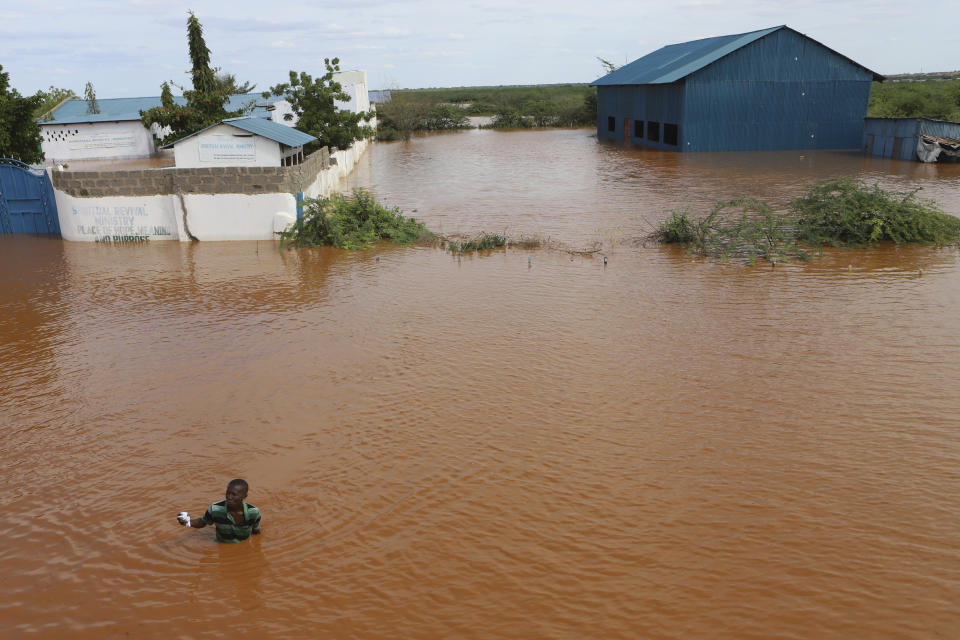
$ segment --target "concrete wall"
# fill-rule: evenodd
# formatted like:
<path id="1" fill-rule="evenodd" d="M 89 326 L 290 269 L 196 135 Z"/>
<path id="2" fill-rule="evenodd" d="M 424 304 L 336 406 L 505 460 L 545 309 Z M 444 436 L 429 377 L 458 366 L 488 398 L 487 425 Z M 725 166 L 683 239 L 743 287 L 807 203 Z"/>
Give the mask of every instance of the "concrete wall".
<path id="1" fill-rule="evenodd" d="M 190 193 L 220 194 L 225 193 L 251 194 L 278 193 L 296 193 L 313 183 L 318 173 L 331 168 L 330 153 L 325 147 L 305 158 L 304 163 L 289 167 L 241 167 L 167 168 L 115 171 L 52 171 L 53 188 L 72 196 L 86 198 L 121 196 L 142 196 Z"/>
<path id="2" fill-rule="evenodd" d="M 370 143 L 364 139 L 355 143 L 351 149 L 338 151 L 331 156 L 326 148 L 308 156 L 303 164 L 290 167 L 243 167 L 175 168 L 122 171 L 50 171 L 64 240 L 74 241 L 141 242 L 164 240 L 270 240 L 296 219 L 296 193 L 303 192 L 306 197 L 328 196 L 334 192 L 340 180 L 351 172 Z"/>
<path id="3" fill-rule="evenodd" d="M 148 130 L 138 121 L 115 122 L 76 123 L 72 124 L 40 124 L 42 143 L 42 147 L 48 163 L 68 162 L 74 160 L 97 158 L 131 158 L 148 157 L 155 152 L 153 138 Z"/>
<path id="4" fill-rule="evenodd" d="M 138 197 L 118 197 L 80 198 L 55 190 L 62 235 L 65 240 L 103 242 L 142 242 L 166 240 L 190 241 L 253 240 L 269 240 L 274 238 L 276 220 L 279 215 L 286 223 L 295 219 L 296 202 L 294 195 L 281 193 L 256 195 L 222 194 L 161 195 Z"/>
<path id="5" fill-rule="evenodd" d="M 174 147 L 176 168 L 225 167 L 278 167 L 281 163 L 281 150 L 278 142 L 240 130 L 233 126 L 221 124 L 179 142 Z"/>

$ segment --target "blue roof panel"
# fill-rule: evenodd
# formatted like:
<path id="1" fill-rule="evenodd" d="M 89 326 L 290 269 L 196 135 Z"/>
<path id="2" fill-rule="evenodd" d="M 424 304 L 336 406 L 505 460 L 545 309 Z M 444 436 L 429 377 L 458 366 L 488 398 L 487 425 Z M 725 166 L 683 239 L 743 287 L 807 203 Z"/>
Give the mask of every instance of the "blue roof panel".
<path id="1" fill-rule="evenodd" d="M 147 110 L 161 105 L 161 98 L 153 97 L 97 99 L 100 113 L 95 114 L 87 113 L 88 103 L 82 99 L 69 100 L 58 107 L 52 113 L 53 119 L 40 121 L 40 124 L 66 124 L 140 120 L 140 110 Z M 250 115 L 263 118 L 270 118 L 268 108 L 272 103 L 264 100 L 260 93 L 231 95 L 225 107 L 226 111 L 237 111 L 252 103 L 254 107 Z M 182 106 L 186 104 L 186 99 L 182 96 L 174 96 L 174 102 Z"/>
<path id="2" fill-rule="evenodd" d="M 258 117 L 243 117 L 226 119 L 216 124 L 212 125 L 165 145 L 160 148 L 167 149 L 189 138 L 200 134 L 220 124 L 229 125 L 247 132 L 267 138 L 290 147 L 298 147 L 318 139 L 313 136 L 288 126 Z"/>
<path id="3" fill-rule="evenodd" d="M 318 139 L 313 136 L 286 125 L 274 122 L 266 119 L 254 117 L 224 119 L 222 122 L 249 132 L 275 141 L 290 147 L 298 147 Z"/>
<path id="4" fill-rule="evenodd" d="M 746 33 L 714 37 L 666 46 L 634 61 L 591 83 L 591 86 L 665 84 L 676 82 L 713 63 L 727 55 L 781 29 L 793 30 L 784 25 Z M 883 77 L 825 46 L 830 51 L 873 74 L 875 80 L 883 81 Z"/>
<path id="5" fill-rule="evenodd" d="M 659 84 L 672 83 L 708 65 L 726 55 L 752 42 L 785 27 L 780 26 L 747 33 L 714 37 L 666 46 L 632 62 L 593 82 L 591 86 L 612 85 Z"/>

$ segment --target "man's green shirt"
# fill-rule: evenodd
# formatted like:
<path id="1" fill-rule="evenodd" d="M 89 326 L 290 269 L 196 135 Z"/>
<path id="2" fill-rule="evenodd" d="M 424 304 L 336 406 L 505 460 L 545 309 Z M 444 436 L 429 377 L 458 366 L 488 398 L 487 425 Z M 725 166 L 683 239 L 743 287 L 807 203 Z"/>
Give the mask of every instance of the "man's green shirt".
<path id="1" fill-rule="evenodd" d="M 229 513 L 226 504 L 226 499 L 212 504 L 206 511 L 202 519 L 207 525 L 214 524 L 216 528 L 216 541 L 233 543 L 245 540 L 254 532 L 259 532 L 261 514 L 256 507 L 245 502 L 243 504 L 243 522 L 236 522 Z"/>

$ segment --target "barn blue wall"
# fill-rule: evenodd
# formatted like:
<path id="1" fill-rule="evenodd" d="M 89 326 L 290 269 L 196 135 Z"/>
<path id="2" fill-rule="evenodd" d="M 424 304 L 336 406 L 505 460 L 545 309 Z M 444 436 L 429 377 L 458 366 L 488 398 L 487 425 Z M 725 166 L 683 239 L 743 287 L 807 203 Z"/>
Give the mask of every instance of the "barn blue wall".
<path id="1" fill-rule="evenodd" d="M 788 29 L 781 29 L 754 42 L 689 75 L 684 81 L 670 85 L 598 86 L 598 136 L 623 140 L 623 120 L 640 118 L 679 124 L 679 145 L 675 147 L 642 141 L 650 146 L 686 151 L 709 151 L 860 148 L 863 138 L 863 126 L 873 74 L 816 42 Z M 607 115 L 616 115 L 618 127 L 612 134 L 607 131 Z"/>
<path id="2" fill-rule="evenodd" d="M 675 84 L 598 87 L 598 131 L 606 137 L 625 141 L 624 127 L 628 118 L 631 124 L 629 141 L 663 149 L 678 150 L 680 145 L 674 146 L 646 140 L 647 128 L 646 123 L 652 121 L 661 123 L 661 141 L 663 123 L 679 124 L 679 116 L 683 111 L 683 80 Z M 643 138 L 634 137 L 633 123 L 637 120 L 644 120 Z M 615 116 L 615 130 L 609 133 L 607 119 L 611 114 Z"/>

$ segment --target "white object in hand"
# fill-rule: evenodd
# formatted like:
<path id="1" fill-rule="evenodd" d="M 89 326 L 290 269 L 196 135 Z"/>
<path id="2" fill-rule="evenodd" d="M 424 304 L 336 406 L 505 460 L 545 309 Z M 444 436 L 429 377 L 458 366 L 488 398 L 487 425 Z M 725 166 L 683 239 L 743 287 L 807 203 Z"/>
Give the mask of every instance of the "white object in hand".
<path id="1" fill-rule="evenodd" d="M 178 513 L 178 518 L 185 526 L 190 527 L 190 518 L 187 511 Z"/>

